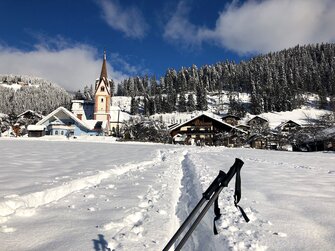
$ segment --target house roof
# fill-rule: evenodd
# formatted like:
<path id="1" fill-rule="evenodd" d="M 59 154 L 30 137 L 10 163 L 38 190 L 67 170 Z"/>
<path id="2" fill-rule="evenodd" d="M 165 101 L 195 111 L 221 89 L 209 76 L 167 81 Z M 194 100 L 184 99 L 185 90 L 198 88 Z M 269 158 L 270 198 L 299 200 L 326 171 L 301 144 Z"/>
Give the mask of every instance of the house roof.
<path id="1" fill-rule="evenodd" d="M 28 113 L 31 113 L 37 116 L 38 117 L 43 118 L 43 115 L 40 114 L 32 110 L 27 110 L 23 112 L 20 114 L 16 116 L 19 117 L 20 117 Z"/>
<path id="2" fill-rule="evenodd" d="M 289 123 L 292 123 L 298 125 L 296 126 L 300 126 L 302 125 L 298 123 L 293 121 L 294 120 L 288 120 L 286 121 L 285 121 L 279 124 L 276 128 L 280 128 L 284 126 Z"/>
<path id="3" fill-rule="evenodd" d="M 249 120 L 248 119 L 247 124 L 251 121 L 255 119 L 259 119 L 265 121 L 266 122 L 270 122 L 268 120 L 264 118 L 257 115 L 255 116 Z"/>
<path id="4" fill-rule="evenodd" d="M 204 116 L 216 121 L 217 122 L 221 124 L 232 128 L 233 129 L 235 129 L 241 132 L 246 133 L 245 131 L 236 127 L 224 122 L 223 121 L 209 116 L 205 114 L 201 114 L 197 116 L 190 119 L 185 122 L 174 126 L 169 129 L 170 131 L 170 132 L 181 127 L 190 122 L 202 116 Z"/>
<path id="5" fill-rule="evenodd" d="M 43 131 L 45 128 L 45 126 L 43 125 L 28 125 L 27 130 L 30 131 Z"/>
<path id="6" fill-rule="evenodd" d="M 233 115 L 228 114 L 226 115 L 221 118 L 222 120 L 228 118 L 235 118 L 236 120 L 240 120 L 240 117 Z"/>
<path id="7" fill-rule="evenodd" d="M 80 125 L 85 128 L 89 130 L 91 130 L 91 129 L 87 124 L 80 120 L 72 113 L 70 111 L 63 107 L 60 107 L 58 108 L 46 116 L 41 120 L 36 123 L 36 125 L 42 125 L 48 120 L 53 117 L 57 118 L 56 119 L 56 120 L 60 118 L 57 117 L 57 114 L 63 113 L 67 116 L 72 119 Z"/>

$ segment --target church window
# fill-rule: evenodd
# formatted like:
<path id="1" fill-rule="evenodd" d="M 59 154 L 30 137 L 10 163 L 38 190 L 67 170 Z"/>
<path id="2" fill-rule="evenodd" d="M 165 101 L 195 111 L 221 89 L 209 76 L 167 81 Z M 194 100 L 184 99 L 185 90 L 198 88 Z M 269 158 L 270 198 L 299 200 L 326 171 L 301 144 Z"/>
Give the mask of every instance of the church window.
<path id="1" fill-rule="evenodd" d="M 103 93 L 105 89 L 104 86 L 101 86 L 101 90 Z"/>

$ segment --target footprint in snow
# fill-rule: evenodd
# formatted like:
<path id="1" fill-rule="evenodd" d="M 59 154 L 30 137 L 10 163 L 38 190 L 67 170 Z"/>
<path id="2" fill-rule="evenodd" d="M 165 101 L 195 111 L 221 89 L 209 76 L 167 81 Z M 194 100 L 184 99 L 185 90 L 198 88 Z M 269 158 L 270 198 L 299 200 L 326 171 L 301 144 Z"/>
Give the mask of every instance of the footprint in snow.
<path id="1" fill-rule="evenodd" d="M 273 234 L 278 236 L 281 237 L 287 237 L 287 234 L 286 233 L 278 232 L 274 232 Z"/>

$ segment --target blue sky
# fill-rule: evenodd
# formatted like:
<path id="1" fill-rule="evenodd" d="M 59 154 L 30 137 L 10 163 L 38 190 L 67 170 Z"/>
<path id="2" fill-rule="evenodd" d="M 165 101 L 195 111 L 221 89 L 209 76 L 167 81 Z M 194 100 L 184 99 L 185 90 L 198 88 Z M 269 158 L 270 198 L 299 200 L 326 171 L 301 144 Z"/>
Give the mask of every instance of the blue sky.
<path id="1" fill-rule="evenodd" d="M 143 0 L 56 0 L 1 0 L 0 5 L 1 12 L 0 19 L 0 74 L 18 74 L 39 76 L 54 81 L 68 90 L 77 90 L 93 83 L 100 71 L 103 49 L 107 51 L 109 76 L 118 82 L 129 76 L 147 74 L 161 77 L 168 68 L 179 69 L 183 66 L 187 67 L 193 64 L 200 66 L 226 60 L 240 61 L 254 55 L 275 51 L 301 44 L 320 42 L 334 42 L 335 38 L 335 0 L 267 0 L 263 1 L 211 0 L 169 0 L 165 1 Z"/>

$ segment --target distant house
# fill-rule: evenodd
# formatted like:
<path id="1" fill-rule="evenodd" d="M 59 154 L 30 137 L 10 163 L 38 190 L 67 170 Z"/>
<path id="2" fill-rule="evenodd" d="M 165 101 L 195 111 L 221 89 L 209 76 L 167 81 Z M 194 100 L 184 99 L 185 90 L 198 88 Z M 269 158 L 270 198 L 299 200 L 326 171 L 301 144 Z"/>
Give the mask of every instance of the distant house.
<path id="1" fill-rule="evenodd" d="M 36 120 L 36 122 L 42 119 L 43 117 L 44 116 L 34 111 L 30 110 L 26 110 L 26 111 L 18 115 L 17 118 L 20 119 Z"/>
<path id="2" fill-rule="evenodd" d="M 45 126 L 41 125 L 29 125 L 27 128 L 28 133 L 28 137 L 40 137 L 45 136 L 46 130 L 45 131 Z"/>
<path id="3" fill-rule="evenodd" d="M 250 126 L 242 124 L 238 124 L 240 125 L 236 125 L 235 127 L 242 130 L 246 132 L 249 132 L 250 130 Z"/>
<path id="4" fill-rule="evenodd" d="M 300 129 L 301 127 L 301 125 L 291 120 L 290 120 L 283 122 L 275 128 L 276 130 L 281 132 L 284 133 L 291 133 L 296 131 Z"/>
<path id="5" fill-rule="evenodd" d="M 247 125 L 251 127 L 257 127 L 262 126 L 260 127 L 265 127 L 269 125 L 269 121 L 266 119 L 259 116 L 256 116 L 254 117 L 248 121 L 247 120 Z"/>
<path id="6" fill-rule="evenodd" d="M 233 115 L 227 115 L 221 118 L 223 122 L 224 122 L 231 125 L 236 126 L 237 126 L 239 122 L 237 122 L 241 119 L 237 116 Z"/>
<path id="7" fill-rule="evenodd" d="M 266 149 L 277 150 L 279 146 L 279 142 L 278 138 L 276 134 L 271 134 L 265 135 L 259 134 L 255 134 L 248 138 L 248 139 L 246 142 L 246 144 L 250 145 L 251 148 L 260 149 Z"/>
<path id="8" fill-rule="evenodd" d="M 16 136 L 21 136 L 26 134 L 28 125 L 35 124 L 44 117 L 43 116 L 43 115 L 31 110 L 26 110 L 26 111 L 22 113 L 17 116 L 16 122 L 13 127 L 13 130 Z"/>
<path id="9" fill-rule="evenodd" d="M 202 114 L 174 127 L 170 129 L 170 133 L 173 138 L 177 135 L 181 138 L 185 138 L 185 144 L 210 145 L 224 144 L 232 146 L 240 142 L 236 136 L 238 134 L 247 134 L 244 131 L 237 128 L 218 119 L 216 119 L 204 114 Z"/>
<path id="10" fill-rule="evenodd" d="M 63 107 L 60 107 L 46 116 L 35 125 L 41 125 L 45 126 L 46 130 L 46 135 L 56 135 L 65 136 L 72 135 L 76 136 L 85 135 L 103 135 L 108 128 L 107 121 L 103 121 L 93 120 L 83 122 L 79 119 L 72 113 Z"/>

